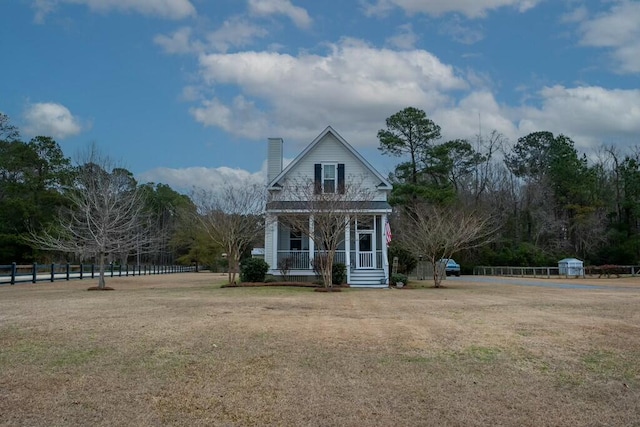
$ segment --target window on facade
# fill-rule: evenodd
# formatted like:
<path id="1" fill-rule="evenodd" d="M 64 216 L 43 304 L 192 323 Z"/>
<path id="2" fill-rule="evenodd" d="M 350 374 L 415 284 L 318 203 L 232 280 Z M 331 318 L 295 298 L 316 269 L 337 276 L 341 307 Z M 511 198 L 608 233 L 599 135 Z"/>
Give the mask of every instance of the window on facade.
<path id="1" fill-rule="evenodd" d="M 357 229 L 360 230 L 373 230 L 374 228 L 374 216 L 358 216 L 357 219 Z"/>
<path id="2" fill-rule="evenodd" d="M 322 179 L 322 187 L 324 193 L 335 193 L 336 189 L 336 164 L 323 164 Z"/>
<path id="3" fill-rule="evenodd" d="M 302 236 L 301 232 L 293 230 L 291 230 L 290 233 L 290 250 L 302 250 Z"/>

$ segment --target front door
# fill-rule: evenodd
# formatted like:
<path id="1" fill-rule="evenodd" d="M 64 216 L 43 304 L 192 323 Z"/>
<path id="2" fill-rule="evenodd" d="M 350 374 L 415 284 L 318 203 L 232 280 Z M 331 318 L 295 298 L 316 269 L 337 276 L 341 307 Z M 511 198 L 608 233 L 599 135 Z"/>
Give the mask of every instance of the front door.
<path id="1" fill-rule="evenodd" d="M 357 231 L 356 248 L 356 268 L 361 269 L 371 269 L 375 268 L 375 260 L 373 248 L 373 231 Z"/>

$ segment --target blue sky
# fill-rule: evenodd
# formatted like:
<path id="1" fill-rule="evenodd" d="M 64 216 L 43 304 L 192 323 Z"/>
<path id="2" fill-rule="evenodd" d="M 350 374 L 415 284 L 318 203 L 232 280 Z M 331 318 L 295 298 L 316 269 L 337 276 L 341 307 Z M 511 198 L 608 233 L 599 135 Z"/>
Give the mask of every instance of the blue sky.
<path id="1" fill-rule="evenodd" d="M 53 136 L 70 158 L 93 142 L 144 181 L 164 182 L 184 191 L 195 185 L 206 186 L 244 177 L 263 179 L 267 137 L 284 137 L 286 157 L 292 158 L 328 125 L 332 126 L 385 175 L 400 160 L 379 155 L 376 134 L 388 116 L 410 105 L 422 109 L 442 127 L 443 139 L 470 138 L 496 130 L 511 142 L 533 131 L 546 130 L 570 136 L 581 151 L 591 153 L 603 144 L 615 144 L 623 151 L 640 143 L 640 1 L 623 0 L 358 0 L 5 0 L 0 3 L 0 45 L 3 61 L 0 83 L 0 108 L 22 131 L 23 140 L 39 134 Z"/>

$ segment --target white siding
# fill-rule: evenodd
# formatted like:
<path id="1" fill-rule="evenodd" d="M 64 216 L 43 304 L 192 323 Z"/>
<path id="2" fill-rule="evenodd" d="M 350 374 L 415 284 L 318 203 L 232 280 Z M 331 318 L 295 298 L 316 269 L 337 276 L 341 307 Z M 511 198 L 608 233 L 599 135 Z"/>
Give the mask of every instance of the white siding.
<path id="1" fill-rule="evenodd" d="M 265 218 L 265 253 L 264 257 L 265 261 L 269 264 L 270 268 L 274 269 L 276 266 L 271 265 L 273 260 L 273 241 L 272 228 L 274 225 L 274 216 L 267 214 Z"/>
<path id="2" fill-rule="evenodd" d="M 294 182 L 303 181 L 308 181 L 312 182 L 314 178 L 314 165 L 318 163 L 341 163 L 345 164 L 345 177 L 346 185 L 349 185 L 349 181 L 361 182 L 364 187 L 374 190 L 381 181 L 370 170 L 341 143 L 330 132 L 302 159 L 287 173 L 286 180 L 290 180 Z M 387 197 L 386 192 L 382 191 L 376 191 L 374 198 L 375 201 L 386 201 Z"/>

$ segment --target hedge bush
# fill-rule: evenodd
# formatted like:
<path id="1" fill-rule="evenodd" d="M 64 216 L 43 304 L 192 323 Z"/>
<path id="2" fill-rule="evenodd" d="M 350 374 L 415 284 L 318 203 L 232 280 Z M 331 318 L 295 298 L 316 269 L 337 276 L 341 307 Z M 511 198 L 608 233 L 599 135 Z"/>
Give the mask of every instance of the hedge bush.
<path id="1" fill-rule="evenodd" d="M 269 266 L 265 260 L 257 258 L 250 258 L 243 261 L 240 270 L 240 280 L 243 282 L 264 282 Z"/>
<path id="2" fill-rule="evenodd" d="M 390 285 L 392 286 L 396 286 L 398 282 L 402 282 L 405 286 L 406 285 L 408 281 L 408 277 L 406 275 L 397 273 L 396 274 L 392 274 L 390 280 Z"/>
<path id="3" fill-rule="evenodd" d="M 332 267 L 332 284 L 337 285 L 341 285 L 346 282 L 347 274 L 346 269 L 346 265 L 342 263 L 334 263 Z"/>

